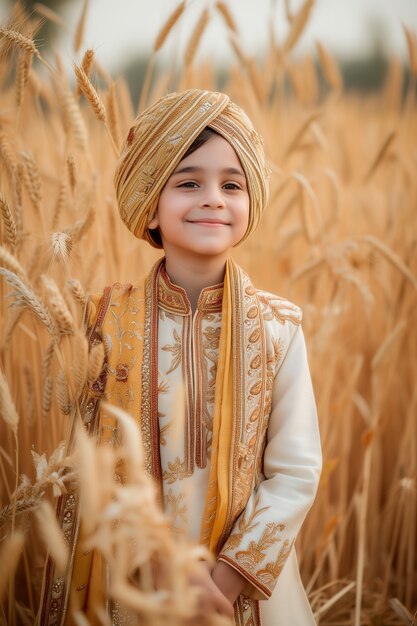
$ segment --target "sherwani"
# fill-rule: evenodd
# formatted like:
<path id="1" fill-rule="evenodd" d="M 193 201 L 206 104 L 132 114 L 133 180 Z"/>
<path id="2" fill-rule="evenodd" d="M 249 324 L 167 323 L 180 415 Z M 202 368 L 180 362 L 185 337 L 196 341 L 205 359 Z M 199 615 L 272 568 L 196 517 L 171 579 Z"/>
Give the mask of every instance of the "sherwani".
<path id="1" fill-rule="evenodd" d="M 164 507 L 176 532 L 185 533 L 194 541 L 209 546 L 217 558 L 227 563 L 245 577 L 245 586 L 235 605 L 236 626 L 308 626 L 315 623 L 299 575 L 294 548 L 295 539 L 315 495 L 321 467 L 321 452 L 315 405 L 301 324 L 301 310 L 286 300 L 254 288 L 246 274 L 229 259 L 224 284 L 203 289 L 194 312 L 183 289 L 171 283 L 161 262 L 154 266 L 147 278 L 137 286 L 114 284 L 93 300 L 88 315 L 88 336 L 91 346 L 102 341 L 106 345 L 106 365 L 85 396 L 83 417 L 87 430 L 102 443 L 112 443 L 115 420 L 99 410 L 101 396 L 128 411 L 141 425 L 145 470 L 159 483 Z M 78 607 L 94 606 L 98 576 L 93 576 L 95 557 L 78 542 L 78 496 L 76 490 L 60 497 L 57 509 L 58 519 L 72 551 L 66 576 L 59 578 L 50 559 L 45 571 L 41 626 L 67 625 L 68 598 L 74 596 Z M 124 622 L 112 617 L 116 626 Z"/>
<path id="2" fill-rule="evenodd" d="M 267 345 L 270 406 L 266 427 L 266 441 L 258 459 L 260 470 L 256 487 L 218 554 L 218 558 L 235 568 L 248 581 L 244 591 L 247 596 L 263 600 L 260 605 L 263 626 L 307 626 L 314 621 L 299 574 L 294 545 L 297 533 L 314 498 L 321 467 L 321 452 L 315 405 L 302 330 L 300 325 L 301 313 L 298 307 L 271 294 L 256 290 L 261 305 Z M 172 284 L 163 269 L 159 274 L 158 301 L 158 409 L 162 482 L 165 507 L 175 529 L 183 529 L 198 542 L 205 502 L 209 474 L 216 373 L 221 322 L 223 285 L 203 289 L 194 313 L 184 290 Z M 246 623 L 237 616 L 237 623 Z"/>

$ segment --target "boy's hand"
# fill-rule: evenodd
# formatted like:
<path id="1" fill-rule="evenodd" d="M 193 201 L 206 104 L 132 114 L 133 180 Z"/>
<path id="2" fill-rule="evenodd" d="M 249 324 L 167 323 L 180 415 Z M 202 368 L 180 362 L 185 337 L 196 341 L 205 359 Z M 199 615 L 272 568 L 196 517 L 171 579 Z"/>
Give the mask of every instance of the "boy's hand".
<path id="1" fill-rule="evenodd" d="M 229 601 L 222 592 L 212 577 L 213 565 L 203 561 L 198 563 L 194 571 L 191 575 L 189 581 L 191 585 L 198 588 L 201 592 L 199 602 L 199 609 L 200 617 L 197 617 L 187 622 L 187 626 L 191 626 L 195 624 L 201 625 L 204 618 L 209 616 L 214 613 L 228 618 L 233 619 L 234 615 L 233 603 Z"/>
<path id="2" fill-rule="evenodd" d="M 247 580 L 242 576 L 232 567 L 222 561 L 220 561 L 215 564 L 211 574 L 213 580 L 221 592 L 229 601 L 233 605 L 242 591 Z"/>

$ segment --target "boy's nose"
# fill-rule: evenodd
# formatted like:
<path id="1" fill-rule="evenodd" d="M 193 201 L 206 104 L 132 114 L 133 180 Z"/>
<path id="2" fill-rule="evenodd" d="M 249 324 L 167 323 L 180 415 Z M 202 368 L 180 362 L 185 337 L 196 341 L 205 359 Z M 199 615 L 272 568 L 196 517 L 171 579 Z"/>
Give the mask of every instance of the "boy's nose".
<path id="1" fill-rule="evenodd" d="M 225 202 L 223 194 L 220 188 L 214 185 L 207 188 L 205 193 L 202 199 L 202 206 L 207 207 L 217 208 L 221 208 L 225 206 Z"/>

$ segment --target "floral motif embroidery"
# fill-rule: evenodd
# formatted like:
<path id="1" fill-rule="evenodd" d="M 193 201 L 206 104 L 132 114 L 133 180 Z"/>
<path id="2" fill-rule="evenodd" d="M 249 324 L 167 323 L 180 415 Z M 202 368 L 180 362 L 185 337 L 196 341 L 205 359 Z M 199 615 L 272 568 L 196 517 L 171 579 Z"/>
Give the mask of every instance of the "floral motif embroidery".
<path id="1" fill-rule="evenodd" d="M 173 345 L 166 345 L 162 347 L 162 350 L 172 353 L 172 359 L 171 364 L 169 368 L 165 373 L 168 374 L 175 370 L 180 364 L 182 359 L 182 348 L 181 339 L 174 327 L 173 333 L 174 341 Z"/>
<path id="2" fill-rule="evenodd" d="M 187 507 L 185 503 L 185 495 L 182 491 L 176 496 L 170 488 L 164 497 L 164 502 L 165 510 L 169 516 L 171 520 L 173 526 L 175 526 L 179 520 L 181 527 L 181 523 L 187 523 Z"/>
<path id="3" fill-rule="evenodd" d="M 181 461 L 177 456 L 174 462 L 168 462 L 168 470 L 163 472 L 163 480 L 165 480 L 170 484 L 183 479 L 191 475 L 190 471 L 187 471 L 185 461 Z"/>
<path id="4" fill-rule="evenodd" d="M 290 542 L 289 539 L 285 540 L 281 549 L 275 562 L 269 562 L 262 568 L 257 571 L 256 575 L 259 579 L 262 582 L 271 589 L 273 588 L 275 581 L 280 574 L 290 553 L 294 543 L 294 540 Z"/>
<path id="5" fill-rule="evenodd" d="M 300 308 L 295 305 L 285 300 L 281 300 L 271 294 L 262 293 L 258 295 L 260 303 L 267 306 L 263 313 L 264 320 L 276 319 L 279 323 L 284 324 L 288 321 L 298 326 L 301 322 Z"/>

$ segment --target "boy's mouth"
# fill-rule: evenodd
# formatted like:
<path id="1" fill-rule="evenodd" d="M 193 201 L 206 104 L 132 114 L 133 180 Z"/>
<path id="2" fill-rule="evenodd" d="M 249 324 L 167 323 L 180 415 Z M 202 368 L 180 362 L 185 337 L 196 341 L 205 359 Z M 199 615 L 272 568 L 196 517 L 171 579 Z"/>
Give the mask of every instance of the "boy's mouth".
<path id="1" fill-rule="evenodd" d="M 227 222 L 220 220 L 217 218 L 199 218 L 201 219 L 192 220 L 188 220 L 190 223 L 200 225 L 208 225 L 212 226 L 223 225 L 229 225 Z"/>

